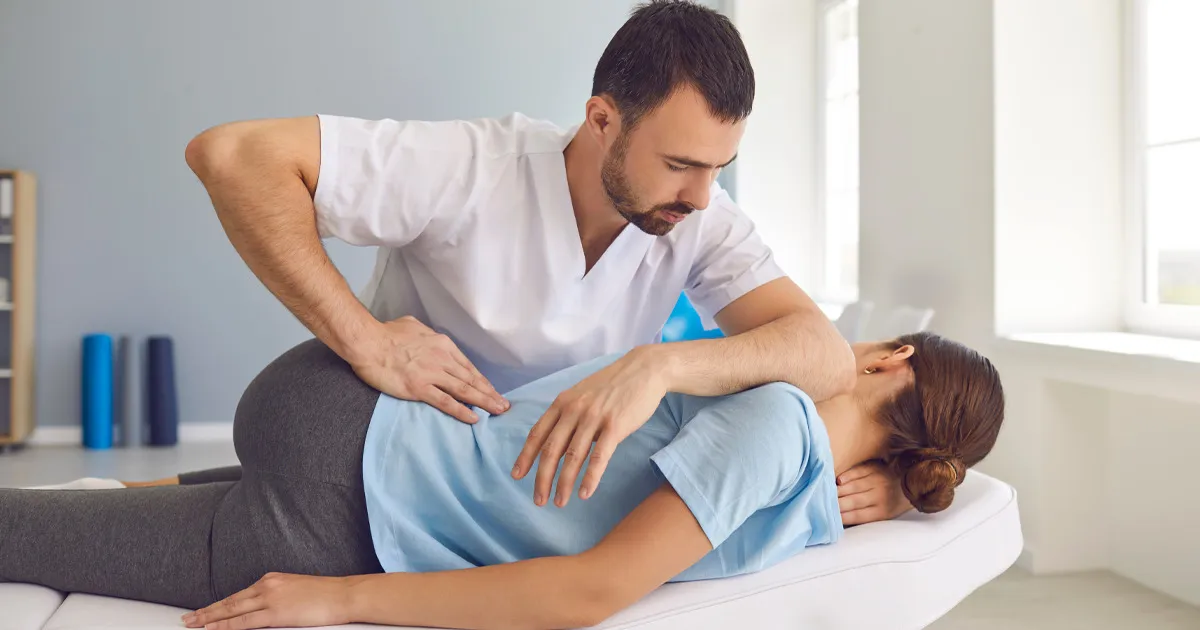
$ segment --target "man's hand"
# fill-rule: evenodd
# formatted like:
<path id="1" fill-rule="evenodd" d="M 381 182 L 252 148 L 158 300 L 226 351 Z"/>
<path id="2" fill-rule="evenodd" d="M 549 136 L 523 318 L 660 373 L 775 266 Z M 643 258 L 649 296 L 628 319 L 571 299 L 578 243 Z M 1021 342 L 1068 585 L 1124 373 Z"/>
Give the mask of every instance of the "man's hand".
<path id="1" fill-rule="evenodd" d="M 912 508 L 901 488 L 899 480 L 893 477 L 883 464 L 876 462 L 866 462 L 848 470 L 837 478 L 840 510 L 844 527 L 891 519 L 900 515 Z"/>
<path id="2" fill-rule="evenodd" d="M 353 578 L 312 576 L 277 573 L 268 573 L 255 584 L 216 603 L 181 617 L 187 627 L 217 630 L 240 630 L 273 627 L 303 627 L 337 625 L 350 623 L 350 585 Z"/>
<path id="3" fill-rule="evenodd" d="M 636 348 L 558 396 L 551 406 L 532 428 L 513 471 L 513 478 L 522 479 L 538 459 L 534 500 L 541 507 L 548 500 L 560 459 L 564 458 L 555 500 L 559 508 L 566 505 L 584 460 L 588 459 L 588 468 L 580 488 L 580 499 L 587 499 L 594 492 L 617 445 L 648 420 L 667 392 L 662 369 L 650 348 Z"/>
<path id="4" fill-rule="evenodd" d="M 482 408 L 493 414 L 501 414 L 509 408 L 509 404 L 471 363 L 449 337 L 432 330 L 414 317 L 406 316 L 381 325 L 358 346 L 364 350 L 350 362 L 357 375 L 366 383 L 388 395 L 407 400 L 425 402 L 466 423 L 475 423 L 479 418 L 462 402 Z"/>

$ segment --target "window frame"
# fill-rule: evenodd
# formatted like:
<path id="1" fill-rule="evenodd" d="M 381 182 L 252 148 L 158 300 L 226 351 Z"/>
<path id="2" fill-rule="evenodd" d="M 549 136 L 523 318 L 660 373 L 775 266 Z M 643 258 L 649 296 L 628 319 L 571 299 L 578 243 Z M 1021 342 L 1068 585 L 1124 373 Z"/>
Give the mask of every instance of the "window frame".
<path id="1" fill-rule="evenodd" d="M 1146 58 L 1146 26 L 1147 0 L 1126 0 L 1124 4 L 1124 50 L 1123 54 L 1124 104 L 1123 172 L 1125 187 L 1125 231 L 1126 243 L 1124 307 L 1123 314 L 1126 328 L 1129 332 L 1172 337 L 1200 338 L 1200 306 L 1151 303 L 1146 301 L 1151 276 L 1157 272 L 1156 265 L 1148 264 L 1146 189 L 1146 132 L 1145 117 L 1147 93 L 1145 64 Z"/>
<path id="2" fill-rule="evenodd" d="M 857 301 L 861 290 L 859 277 L 855 277 L 854 288 L 832 285 L 829 280 L 831 273 L 828 256 L 830 252 L 826 181 L 827 170 L 826 157 L 826 128 L 827 118 L 826 113 L 828 66 L 825 23 L 827 15 L 833 10 L 852 0 L 818 0 L 814 22 L 816 53 L 814 57 L 816 65 L 815 72 L 816 87 L 814 91 L 816 103 L 814 110 L 816 122 L 815 135 L 816 143 L 814 192 L 815 196 L 812 226 L 817 238 L 811 239 L 811 263 L 816 284 L 814 293 L 820 301 L 841 305 L 846 305 Z M 856 80 L 856 91 L 861 95 L 861 82 Z M 861 209 L 861 188 L 860 184 L 859 206 Z M 861 168 L 858 179 L 861 184 Z"/>

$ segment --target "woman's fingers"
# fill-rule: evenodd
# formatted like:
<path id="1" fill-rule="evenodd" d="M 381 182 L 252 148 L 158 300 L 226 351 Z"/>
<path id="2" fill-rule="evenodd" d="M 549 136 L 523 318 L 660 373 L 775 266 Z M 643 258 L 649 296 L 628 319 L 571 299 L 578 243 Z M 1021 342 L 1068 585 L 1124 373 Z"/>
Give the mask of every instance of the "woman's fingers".
<path id="1" fill-rule="evenodd" d="M 879 485 L 881 485 L 881 481 L 874 476 L 869 475 L 865 477 L 856 479 L 842 484 L 837 487 L 839 498 L 851 495 L 869 491 Z"/>
<path id="2" fill-rule="evenodd" d="M 553 486 L 554 476 L 558 469 L 560 460 L 570 442 L 575 431 L 578 420 L 577 416 L 564 414 L 558 420 L 538 453 L 534 500 L 536 505 L 543 506 L 549 499 Z"/>
<path id="3" fill-rule="evenodd" d="M 206 630 L 249 630 L 253 629 L 273 627 L 274 624 L 270 622 L 271 614 L 268 610 L 262 609 L 230 619 L 219 622 L 211 626 L 211 629 L 206 627 Z"/>
<path id="4" fill-rule="evenodd" d="M 883 520 L 881 506 L 870 506 L 865 508 L 854 510 L 848 512 L 844 511 L 841 514 L 843 525 L 847 527 L 851 526 L 864 524 Z"/>
<path id="5" fill-rule="evenodd" d="M 876 497 L 869 493 L 860 493 L 838 498 L 840 512 L 844 514 L 848 512 L 859 510 L 877 505 Z"/>
<path id="6" fill-rule="evenodd" d="M 568 503 L 578 475 L 592 448 L 592 444 L 599 425 L 595 421 L 579 424 L 576 428 L 565 451 L 562 461 L 562 466 L 558 479 L 555 502 L 558 507 L 565 507 Z"/>
<path id="7" fill-rule="evenodd" d="M 187 627 L 203 627 L 207 624 L 230 619 L 249 613 L 263 609 L 265 605 L 262 597 L 257 595 L 257 584 L 197 611 L 183 616 L 185 623 Z"/>
<path id="8" fill-rule="evenodd" d="M 872 463 L 864 463 L 855 466 L 845 472 L 841 475 L 837 477 L 837 484 L 840 485 L 865 477 L 881 470 L 878 466 Z"/>

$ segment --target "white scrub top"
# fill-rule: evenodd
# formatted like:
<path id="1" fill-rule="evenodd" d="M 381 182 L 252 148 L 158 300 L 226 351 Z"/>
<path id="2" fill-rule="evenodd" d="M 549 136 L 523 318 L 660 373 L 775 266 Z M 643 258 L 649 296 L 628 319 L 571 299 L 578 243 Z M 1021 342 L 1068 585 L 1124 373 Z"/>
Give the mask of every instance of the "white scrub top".
<path id="1" fill-rule="evenodd" d="M 359 298 L 380 322 L 412 315 L 436 331 L 447 334 L 499 392 L 506 392 L 561 369 L 605 355 L 660 341 L 662 328 L 683 290 L 711 329 L 714 314 L 750 290 L 784 275 L 750 219 L 715 182 L 708 208 L 693 213 L 660 238 L 628 224 L 587 274 L 567 181 L 563 151 L 576 131 L 515 114 L 503 118 L 440 122 L 380 120 L 320 115 L 321 163 L 314 200 L 319 234 L 355 245 L 380 247 L 375 268 Z"/>

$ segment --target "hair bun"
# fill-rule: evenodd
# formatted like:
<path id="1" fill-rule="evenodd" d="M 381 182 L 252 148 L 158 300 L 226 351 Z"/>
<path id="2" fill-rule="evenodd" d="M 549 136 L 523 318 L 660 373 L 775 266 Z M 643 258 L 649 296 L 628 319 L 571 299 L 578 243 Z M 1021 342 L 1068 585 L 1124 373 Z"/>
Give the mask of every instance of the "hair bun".
<path id="1" fill-rule="evenodd" d="M 913 507 L 923 513 L 934 513 L 946 509 L 952 502 L 955 488 L 960 483 L 965 472 L 965 465 L 956 455 L 940 449 L 919 449 L 903 454 L 900 458 L 900 474 L 902 490 Z"/>

